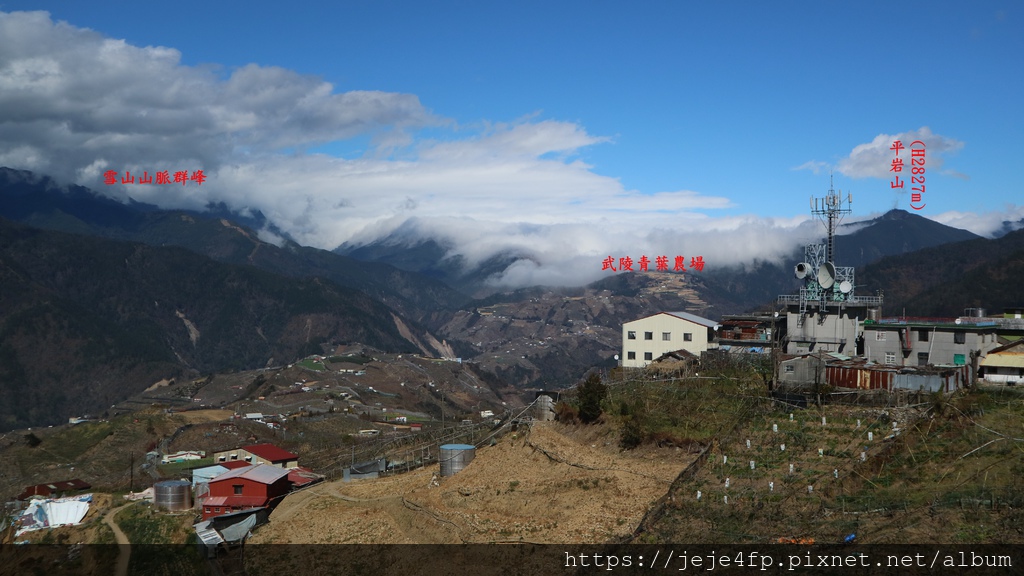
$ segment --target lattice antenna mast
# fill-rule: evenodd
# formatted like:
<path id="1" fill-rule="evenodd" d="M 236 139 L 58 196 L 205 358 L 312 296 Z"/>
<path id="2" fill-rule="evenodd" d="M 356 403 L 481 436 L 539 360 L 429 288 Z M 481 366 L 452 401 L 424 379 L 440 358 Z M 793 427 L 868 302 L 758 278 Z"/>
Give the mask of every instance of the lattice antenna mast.
<path id="1" fill-rule="evenodd" d="M 831 173 L 830 176 L 830 188 L 825 198 L 811 198 L 811 210 L 812 214 L 819 217 L 825 224 L 828 232 L 826 262 L 834 262 L 834 252 L 835 232 L 844 215 L 851 213 L 852 195 L 848 194 L 845 200 L 846 206 L 844 207 L 844 200 L 840 192 L 836 192 L 833 187 Z"/>

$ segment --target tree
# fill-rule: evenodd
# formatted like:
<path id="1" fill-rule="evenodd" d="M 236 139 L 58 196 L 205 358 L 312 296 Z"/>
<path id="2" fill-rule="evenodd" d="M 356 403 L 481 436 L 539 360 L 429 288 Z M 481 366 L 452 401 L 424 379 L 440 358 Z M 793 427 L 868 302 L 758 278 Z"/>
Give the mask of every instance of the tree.
<path id="1" fill-rule="evenodd" d="M 579 418 L 584 423 L 591 423 L 596 421 L 602 414 L 602 403 L 607 395 L 607 386 L 603 384 L 599 375 L 595 373 L 589 376 L 578 388 L 578 395 L 580 407 L 579 412 Z"/>
<path id="2" fill-rule="evenodd" d="M 42 440 L 37 437 L 34 433 L 30 432 L 28 434 L 24 435 L 24 439 L 26 443 L 30 448 L 34 448 L 42 443 Z"/>

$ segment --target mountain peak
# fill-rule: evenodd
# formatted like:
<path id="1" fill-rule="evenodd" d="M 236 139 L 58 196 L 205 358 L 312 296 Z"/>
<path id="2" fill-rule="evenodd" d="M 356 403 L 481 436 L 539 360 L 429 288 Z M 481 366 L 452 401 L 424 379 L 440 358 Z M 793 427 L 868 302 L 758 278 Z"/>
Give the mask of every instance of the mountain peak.
<path id="1" fill-rule="evenodd" d="M 885 213 L 876 220 L 905 220 L 914 215 L 905 210 L 896 208 L 894 208 Z"/>

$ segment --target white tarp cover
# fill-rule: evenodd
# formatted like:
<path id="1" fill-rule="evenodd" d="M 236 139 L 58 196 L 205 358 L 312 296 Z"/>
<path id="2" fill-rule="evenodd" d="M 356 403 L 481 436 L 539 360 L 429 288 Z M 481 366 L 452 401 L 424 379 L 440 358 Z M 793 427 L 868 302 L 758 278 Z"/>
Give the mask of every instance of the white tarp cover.
<path id="1" fill-rule="evenodd" d="M 17 523 L 22 527 L 16 532 L 16 536 L 28 531 L 66 525 L 76 525 L 80 523 L 88 511 L 89 504 L 92 500 L 92 493 L 83 495 L 54 499 L 33 499 L 29 506 L 18 519 Z"/>

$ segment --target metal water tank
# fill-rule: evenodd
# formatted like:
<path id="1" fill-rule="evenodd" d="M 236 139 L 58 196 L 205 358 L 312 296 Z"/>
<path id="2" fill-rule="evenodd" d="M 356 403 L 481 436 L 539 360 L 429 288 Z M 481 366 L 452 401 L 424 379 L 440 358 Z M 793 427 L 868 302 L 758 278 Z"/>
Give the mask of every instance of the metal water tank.
<path id="1" fill-rule="evenodd" d="M 443 477 L 451 476 L 461 471 L 472 461 L 475 456 L 475 447 L 467 444 L 448 444 L 440 446 L 440 452 L 439 456 L 440 466 L 440 475 Z"/>
<path id="2" fill-rule="evenodd" d="M 550 396 L 542 394 L 538 396 L 534 407 L 536 419 L 540 421 L 551 421 L 555 420 L 554 401 Z"/>
<path id="3" fill-rule="evenodd" d="M 159 508 L 172 512 L 186 511 L 192 508 L 192 487 L 190 482 L 186 480 L 168 480 L 157 482 L 154 486 L 154 504 Z"/>

